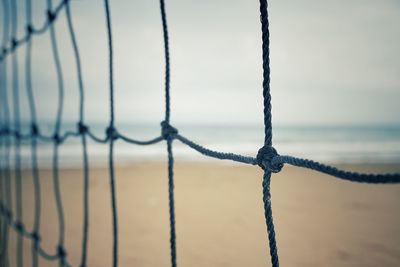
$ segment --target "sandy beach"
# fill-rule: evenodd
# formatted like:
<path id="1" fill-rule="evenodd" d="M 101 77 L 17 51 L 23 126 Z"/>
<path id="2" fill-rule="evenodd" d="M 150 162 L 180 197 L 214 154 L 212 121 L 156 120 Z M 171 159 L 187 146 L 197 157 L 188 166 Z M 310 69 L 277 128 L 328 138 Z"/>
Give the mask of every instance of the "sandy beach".
<path id="1" fill-rule="evenodd" d="M 400 266 L 400 185 L 370 185 L 347 182 L 308 170 L 287 166 L 280 173 L 274 175 L 271 182 L 273 211 L 281 266 Z M 175 188 L 178 266 L 194 266 L 270 266 L 263 210 L 261 181 L 263 172 L 257 167 L 238 164 L 206 162 L 191 163 L 177 162 L 175 170 Z M 119 266 L 169 266 L 169 234 L 167 182 L 167 166 L 165 162 L 142 162 L 116 168 L 116 176 L 119 236 Z M 108 168 L 97 168 L 90 169 L 90 220 L 88 266 L 111 266 L 112 240 L 111 213 Z M 64 169 L 59 173 L 66 221 L 66 245 L 69 261 L 74 266 L 79 266 L 82 231 L 82 171 L 78 169 Z M 58 224 L 52 188 L 51 170 L 41 170 L 42 194 L 42 212 L 41 229 L 44 249 L 54 253 L 58 235 Z M 31 230 L 33 219 L 33 186 L 30 170 L 23 172 L 24 218 L 27 227 Z M 342 166 L 347 169 L 374 172 L 400 171 L 400 165 L 353 166 Z M 24 266 L 30 266 L 30 240 L 24 242 Z M 10 240 L 10 265 L 15 267 L 15 243 Z M 58 266 L 56 262 L 50 262 L 40 259 L 40 266 Z M 15 233 L 13 229 L 11 238 L 15 240 Z"/>

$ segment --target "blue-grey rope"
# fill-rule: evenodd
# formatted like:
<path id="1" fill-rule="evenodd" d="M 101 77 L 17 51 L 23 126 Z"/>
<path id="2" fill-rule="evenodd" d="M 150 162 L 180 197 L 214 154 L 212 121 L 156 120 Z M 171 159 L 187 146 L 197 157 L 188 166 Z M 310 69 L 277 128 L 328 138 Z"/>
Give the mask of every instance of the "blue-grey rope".
<path id="1" fill-rule="evenodd" d="M 165 117 L 164 122 L 165 120 L 168 124 L 170 121 L 170 66 L 169 45 L 169 37 L 167 23 L 165 8 L 165 4 L 164 0 L 160 0 L 160 7 L 162 23 L 163 33 L 164 48 L 165 66 Z"/>
<path id="2" fill-rule="evenodd" d="M 61 267 L 65 266 L 65 262 L 66 252 L 64 247 L 65 233 L 65 222 L 63 205 L 59 181 L 59 156 L 60 134 L 64 102 L 64 91 L 63 74 L 58 49 L 56 33 L 53 24 L 51 24 L 49 30 L 50 31 L 51 45 L 53 56 L 56 72 L 58 87 L 58 105 L 54 129 L 53 140 L 53 158 L 52 162 L 53 182 L 53 190 L 55 199 L 58 218 L 59 232 L 57 249 L 57 253 L 59 258 L 59 266 Z M 48 9 L 47 14 L 49 21 L 54 21 L 56 18 L 52 11 L 52 0 L 48 0 L 47 5 Z"/>
<path id="3" fill-rule="evenodd" d="M 16 220 L 22 223 L 23 219 L 22 215 L 23 213 L 22 201 L 21 168 L 21 142 L 17 137 L 14 141 L 15 147 L 14 159 L 15 165 L 14 164 L 15 182 L 15 192 Z M 15 131 L 20 132 L 20 112 L 19 81 L 18 58 L 18 51 L 14 51 L 12 55 L 12 65 L 13 99 L 14 127 Z M 15 49 L 16 45 L 16 41 L 18 21 L 17 1 L 11 1 L 10 4 L 11 9 L 12 27 L 11 33 L 12 39 L 13 48 Z M 16 265 L 20 267 L 24 266 L 23 245 L 24 238 L 20 235 L 17 236 L 16 259 Z"/>
<path id="4" fill-rule="evenodd" d="M 25 61 L 25 81 L 26 91 L 28 98 L 28 104 L 30 113 L 31 131 L 29 136 L 31 136 L 30 142 L 31 146 L 31 164 L 34 194 L 34 218 L 31 249 L 32 261 L 32 267 L 38 267 L 39 265 L 38 251 L 40 240 L 40 236 L 41 204 L 41 193 L 40 176 L 38 168 L 37 151 L 37 135 L 39 134 L 36 119 L 36 111 L 34 95 L 32 84 L 32 67 L 31 63 L 32 53 L 32 9 L 31 0 L 26 0 L 26 23 L 27 41 Z"/>
<path id="5" fill-rule="evenodd" d="M 173 137 L 170 135 L 176 134 L 175 130 L 170 124 L 170 67 L 169 44 L 169 38 L 168 31 L 166 14 L 165 9 L 165 4 L 164 0 L 160 0 L 160 8 L 162 23 L 164 45 L 165 67 L 165 120 L 161 123 L 162 129 L 162 134 L 163 138 L 167 141 L 168 165 L 168 183 L 169 209 L 170 231 L 170 244 L 171 266 L 176 267 L 177 266 L 176 251 L 176 243 L 175 220 L 174 188 L 174 179 L 173 166 L 174 160 L 173 156 L 172 147 Z"/>
<path id="6" fill-rule="evenodd" d="M 43 247 L 40 246 L 40 237 L 37 233 L 28 231 L 21 222 L 14 220 L 13 217 L 11 210 L 8 209 L 2 205 L 0 205 L 0 215 L 2 215 L 5 219 L 7 224 L 19 234 L 24 237 L 25 237 L 34 241 L 38 240 L 36 248 L 35 248 L 38 254 L 39 255 L 45 259 L 51 261 L 59 260 L 60 256 L 58 251 L 54 252 L 56 253 L 51 254 L 45 251 Z M 70 264 L 65 258 L 65 261 L 64 266 L 70 266 Z"/>
<path id="7" fill-rule="evenodd" d="M 239 155 L 239 154 L 220 152 L 211 150 L 192 141 L 178 133 L 178 134 L 174 135 L 174 138 L 180 141 L 184 144 L 188 146 L 202 154 L 206 156 L 211 157 L 218 159 L 225 160 L 229 160 L 244 163 L 246 164 L 257 165 L 257 161 L 256 158 L 247 156 Z"/>
<path id="8" fill-rule="evenodd" d="M 265 134 L 264 145 L 260 150 L 258 154 L 259 159 L 263 159 L 263 152 L 269 150 L 274 150 L 272 146 L 271 98 L 270 91 L 270 71 L 269 48 L 269 31 L 268 8 L 267 0 L 260 0 L 260 14 L 262 34 L 262 48 L 263 70 L 263 88 L 264 120 L 264 129 Z M 264 168 L 263 184 L 263 193 L 264 211 L 267 228 L 270 251 L 271 261 L 273 267 L 279 267 L 279 262 L 272 214 L 270 187 L 271 170 L 267 168 Z"/>
<path id="9" fill-rule="evenodd" d="M 88 236 L 89 230 L 89 168 L 87 146 L 86 134 L 88 129 L 85 125 L 84 114 L 84 92 L 82 72 L 80 55 L 78 46 L 74 30 L 70 9 L 70 3 L 67 3 L 66 8 L 65 7 L 66 13 L 67 23 L 73 48 L 76 65 L 78 85 L 79 91 L 79 122 L 77 126 L 77 129 L 81 137 L 82 150 L 83 164 L 83 223 L 82 246 L 82 251 L 80 263 L 80 267 L 86 267 L 87 265 Z"/>
<path id="10" fill-rule="evenodd" d="M 113 233 L 113 267 L 118 267 L 118 225 L 117 208 L 116 199 L 115 180 L 113 156 L 114 146 L 114 142 L 117 138 L 116 131 L 114 127 L 114 91 L 113 68 L 113 43 L 112 38 L 111 17 L 109 4 L 109 0 L 104 0 L 105 9 L 106 17 L 107 33 L 108 41 L 109 63 L 109 80 L 110 102 L 110 122 L 109 126 L 106 131 L 109 142 L 109 171 L 110 181 L 111 201 L 112 211 Z"/>
<path id="11" fill-rule="evenodd" d="M 298 158 L 285 155 L 278 155 L 274 148 L 269 158 L 264 156 L 269 153 L 260 148 L 261 154 L 264 158 L 260 160 L 255 157 L 248 156 L 226 152 L 215 151 L 201 145 L 176 132 L 170 134 L 171 138 L 178 140 L 184 144 L 197 151 L 205 156 L 224 160 L 228 160 L 253 165 L 268 164 L 268 169 L 274 172 L 278 172 L 283 166 L 283 164 L 287 164 L 314 170 L 319 172 L 328 174 L 334 177 L 354 182 L 367 183 L 399 183 L 397 178 L 400 174 L 398 173 L 387 173 L 379 174 L 369 173 L 351 172 L 339 169 L 335 167 L 307 159 Z M 115 128 L 116 138 L 129 144 L 140 145 L 150 145 L 158 143 L 164 140 L 163 135 L 149 140 L 139 140 L 120 134 Z M 34 134 L 20 133 L 12 130 L 4 131 L 0 132 L 0 136 L 8 136 L 11 138 L 25 140 L 34 140 Z M 87 125 L 78 126 L 77 128 L 82 127 L 84 132 L 95 142 L 102 143 L 108 142 L 109 137 L 101 138 L 97 137 L 92 133 Z M 75 132 L 69 131 L 60 135 L 60 145 L 72 137 L 80 137 L 79 131 Z M 38 131 L 37 135 L 45 143 L 53 143 L 52 136 L 45 136 Z M 264 163 L 259 164 L 260 161 Z"/>
<path id="12" fill-rule="evenodd" d="M 269 171 L 265 171 L 264 174 L 262 187 L 263 185 L 263 193 L 264 213 L 265 217 L 267 226 L 268 226 L 268 235 L 270 252 L 271 258 L 272 266 L 279 266 L 279 261 L 277 252 L 277 248 L 275 234 L 273 219 L 272 212 L 271 198 L 270 191 L 270 186 L 271 172 Z"/>
<path id="13" fill-rule="evenodd" d="M 273 266 L 279 266 L 272 214 L 270 191 L 271 172 L 279 172 L 285 164 L 311 169 L 353 182 L 372 183 L 400 183 L 400 173 L 378 174 L 369 174 L 340 170 L 334 167 L 306 159 L 297 158 L 290 156 L 280 156 L 272 146 L 271 101 L 270 91 L 269 40 L 267 2 L 260 0 L 261 21 L 263 37 L 263 79 L 264 117 L 265 135 L 264 146 L 258 151 L 257 158 L 230 153 L 214 151 L 198 144 L 179 134 L 177 129 L 170 125 L 170 68 L 168 35 L 164 1 L 160 0 L 161 14 L 163 27 L 165 59 L 166 63 L 165 76 L 165 99 L 166 103 L 165 118 L 161 125 L 162 135 L 149 140 L 138 140 L 119 133 L 115 126 L 114 111 L 113 57 L 110 12 L 108 1 L 105 0 L 109 48 L 110 100 L 110 123 L 104 138 L 96 136 L 84 122 L 84 95 L 82 73 L 78 48 L 72 25 L 69 7 L 69 0 L 61 1 L 54 10 L 49 8 L 48 17 L 42 27 L 36 28 L 32 25 L 31 12 L 31 0 L 26 0 L 27 34 L 22 38 L 17 40 L 15 34 L 9 34 L 10 19 L 7 11 L 4 16 L 2 47 L 0 54 L 0 65 L 2 105 L 0 109 L 0 144 L 2 152 L 0 159 L 1 169 L 0 183 L 2 195 L 0 199 L 0 214 L 4 219 L 1 226 L 2 250 L 8 247 L 8 232 L 9 226 L 22 236 L 32 240 L 32 266 L 38 266 L 38 255 L 48 260 L 60 260 L 60 265 L 71 266 L 67 261 L 65 248 L 60 244 L 55 253 L 47 253 L 41 245 L 40 231 L 40 181 L 37 158 L 37 142 L 53 143 L 55 148 L 64 143 L 68 138 L 81 137 L 83 149 L 84 173 L 84 212 L 81 266 L 86 266 L 86 260 L 88 221 L 88 193 L 88 164 L 86 142 L 86 136 L 97 143 L 110 143 L 109 164 L 113 218 L 113 264 L 117 267 L 118 248 L 117 215 L 113 155 L 113 144 L 116 139 L 135 145 L 151 145 L 166 139 L 168 156 L 168 173 L 171 259 L 172 266 L 176 266 L 176 245 L 174 195 L 174 160 L 172 150 L 172 142 L 176 139 L 202 154 L 214 158 L 234 161 L 259 166 L 264 169 L 263 186 L 263 194 L 264 208 L 270 246 L 271 261 Z M 54 136 L 47 136 L 41 133 L 37 123 L 34 96 L 32 86 L 31 68 L 32 36 L 45 33 L 48 28 L 52 36 L 52 26 L 56 20 L 59 13 L 64 7 L 65 9 L 77 66 L 78 81 L 80 97 L 80 119 L 77 125 L 77 130 L 61 133 L 62 95 L 62 73 L 56 50 L 55 37 L 52 42 L 59 85 L 59 102 L 56 121 L 55 132 Z M 10 182 L 10 141 L 13 137 L 15 144 L 22 140 L 30 140 L 31 144 L 32 174 L 34 182 L 35 206 L 34 226 L 31 232 L 26 229 L 17 211 L 14 219 L 12 210 L 6 207 L 11 207 Z M 12 53 L 15 58 L 17 48 L 26 42 L 27 47 L 25 61 L 25 75 L 31 123 L 31 133 L 22 133 L 18 125 L 18 121 L 14 121 L 14 129 L 11 129 L 9 109 L 7 103 L 6 56 Z M 53 169 L 58 179 L 58 153 L 54 150 Z M 61 203 L 60 192 L 55 190 L 56 199 Z M 3 9 L 8 9 L 8 0 L 3 0 Z M 1 263 L 5 266 L 9 265 L 8 258 Z M 19 117 L 18 111 L 14 110 L 14 118 Z M 62 206 L 57 205 L 57 209 L 62 211 Z M 18 98 L 14 89 L 14 100 Z M 60 186 L 55 185 L 55 189 Z"/>
<path id="14" fill-rule="evenodd" d="M 129 143 L 137 145 L 150 145 L 158 143 L 164 140 L 162 136 L 159 136 L 155 138 L 148 140 L 143 140 L 145 141 L 134 139 L 133 139 L 122 134 L 118 133 L 118 138 L 128 143 Z"/>
<path id="15" fill-rule="evenodd" d="M 168 161 L 168 185 L 169 191 L 168 189 L 169 197 L 169 208 L 170 230 L 170 245 L 171 265 L 172 267 L 176 267 L 177 266 L 176 255 L 176 241 L 175 218 L 175 214 L 174 191 L 174 160 L 172 152 L 172 145 L 173 139 L 168 137 L 167 141 Z"/>
<path id="16" fill-rule="evenodd" d="M 5 180 L 3 182 L 4 190 L 4 203 L 10 207 L 12 207 L 11 184 L 10 157 L 10 139 L 7 135 L 1 145 L 4 147 L 4 155 L 2 158 L 3 163 L 1 167 L 3 170 L 3 177 L 0 178 Z M 2 116 L 3 123 L 8 129 L 10 126 L 10 114 L 9 107 L 7 99 L 8 99 L 7 86 L 8 88 L 7 69 L 7 60 L 4 60 L 0 67 L 0 75 L 1 79 L 0 96 L 2 103 L 1 102 Z M 10 36 L 10 8 L 8 0 L 2 0 L 3 12 L 3 24 L 2 49 L 4 50 L 5 45 L 9 42 Z M 9 238 L 9 228 L 7 225 L 4 230 L 3 239 L 3 246 L 0 252 L 1 257 L 0 262 L 3 266 L 7 267 L 9 264 L 9 246 L 8 242 Z M 12 211 L 10 210 L 7 216 L 12 216 Z"/>
<path id="17" fill-rule="evenodd" d="M 264 131 L 265 135 L 264 144 L 266 146 L 272 146 L 272 125 L 271 118 L 272 120 L 271 111 L 271 106 L 270 83 L 270 69 L 269 46 L 269 30 L 268 9 L 268 5 L 267 0 L 260 0 L 260 9 L 261 17 L 260 15 L 262 30 L 262 44 L 263 78 L 263 102 L 264 110 L 263 108 L 264 120 Z"/>
<path id="18" fill-rule="evenodd" d="M 400 183 L 400 173 L 386 173 L 382 174 L 366 173 L 352 172 L 338 169 L 338 168 L 320 163 L 315 161 L 306 159 L 298 158 L 290 156 L 278 156 L 272 159 L 271 164 L 277 166 L 286 163 L 294 166 L 301 167 L 314 170 L 320 172 L 345 180 L 353 182 L 363 183 L 380 184 L 391 184 Z"/>
<path id="19" fill-rule="evenodd" d="M 22 45 L 27 43 L 33 34 L 34 35 L 38 35 L 42 34 L 46 32 L 50 25 L 54 23 L 54 21 L 49 21 L 51 20 L 46 19 L 41 27 L 36 29 L 31 23 L 27 25 L 30 29 L 22 38 L 18 39 L 15 40 L 15 46 L 14 44 L 10 42 L 9 46 L 4 45 L 1 50 L 0 53 L 0 61 L 4 60 L 8 55 L 12 54 L 14 50 L 15 50 Z M 59 13 L 65 6 L 70 0 L 63 0 L 54 8 L 52 12 L 56 18 Z M 29 5 L 26 5 L 26 15 L 32 8 L 31 3 L 28 1 L 25 2 Z M 30 13 L 30 16 L 27 16 L 27 20 L 31 22 L 32 22 L 32 16 Z"/>

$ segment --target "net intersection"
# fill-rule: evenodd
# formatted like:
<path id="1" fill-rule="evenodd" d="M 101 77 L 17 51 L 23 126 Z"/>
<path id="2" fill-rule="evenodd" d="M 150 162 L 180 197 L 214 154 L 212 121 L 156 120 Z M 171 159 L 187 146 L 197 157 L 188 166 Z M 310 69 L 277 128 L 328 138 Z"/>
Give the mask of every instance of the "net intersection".
<path id="1" fill-rule="evenodd" d="M 177 266 L 174 188 L 174 167 L 173 142 L 176 140 L 206 156 L 222 160 L 229 160 L 261 167 L 264 171 L 262 186 L 265 219 L 272 266 L 279 267 L 279 262 L 272 211 L 270 188 L 271 175 L 280 171 L 287 164 L 310 169 L 353 182 L 380 184 L 400 183 L 400 173 L 374 174 L 350 172 L 307 159 L 298 158 L 279 154 L 272 144 L 269 44 L 268 4 L 266 0 L 260 0 L 263 64 L 263 92 L 265 141 L 255 157 L 211 150 L 195 142 L 180 134 L 177 128 L 173 127 L 170 122 L 171 113 L 170 102 L 170 66 L 169 41 L 165 2 L 160 0 L 160 10 L 163 33 L 165 64 L 165 117 L 160 126 L 160 135 L 147 140 L 137 140 L 118 131 L 114 113 L 113 42 L 110 4 L 108 0 L 104 0 L 104 4 L 108 42 L 110 110 L 110 122 L 103 136 L 96 136 L 85 122 L 85 100 L 83 76 L 78 44 L 74 29 L 69 0 L 63 0 L 53 9 L 51 0 L 47 0 L 46 20 L 41 27 L 35 28 L 32 24 L 32 13 L 31 0 L 26 0 L 26 34 L 21 38 L 16 38 L 17 18 L 17 1 L 2 0 L 2 4 L 4 16 L 2 46 L 0 56 L 1 115 L 0 142 L 1 153 L 0 180 L 1 191 L 0 204 L 0 217 L 2 218 L 0 226 L 0 264 L 7 267 L 9 263 L 8 241 L 10 228 L 19 234 L 16 252 L 17 266 L 23 266 L 23 253 L 22 246 L 24 239 L 32 241 L 32 266 L 38 266 L 38 256 L 50 261 L 58 261 L 60 266 L 73 266 L 68 260 L 67 250 L 64 245 L 65 233 L 64 213 L 59 185 L 58 148 L 71 137 L 81 139 L 83 162 L 83 224 L 82 251 L 79 266 L 87 266 L 88 237 L 89 233 L 89 155 L 87 149 L 88 140 L 109 145 L 108 164 L 110 184 L 113 231 L 113 267 L 118 266 L 118 219 L 115 184 L 114 157 L 114 142 L 123 142 L 134 145 L 151 145 L 166 141 L 168 157 L 168 197 L 169 209 L 171 266 Z M 56 124 L 53 135 L 41 134 L 36 115 L 36 105 L 31 78 L 33 37 L 43 34 L 49 31 L 55 68 L 58 81 L 58 108 L 55 120 Z M 63 10 L 66 18 L 75 60 L 79 94 L 79 120 L 74 131 L 61 132 L 63 108 L 63 76 L 58 50 L 55 24 Z M 54 252 L 47 252 L 41 245 L 40 225 L 41 217 L 41 190 L 37 149 L 39 142 L 53 144 L 52 170 L 54 186 L 53 191 L 56 201 L 59 230 L 59 239 Z M 28 230 L 23 223 L 21 187 L 21 141 L 30 141 L 31 151 L 32 173 L 34 185 L 35 206 L 34 211 L 35 216 L 32 230 Z M 25 70 L 26 76 L 25 81 L 26 93 L 28 97 L 30 114 L 30 132 L 22 132 L 19 111 L 18 50 L 22 45 L 26 45 Z M 7 61 L 11 55 L 12 74 L 13 124 L 11 122 L 11 112 L 8 104 Z M 13 200 L 10 193 L 13 171 L 15 175 L 15 195 L 16 211 L 11 210 Z M 10 150 L 15 150 L 14 170 L 11 166 Z"/>

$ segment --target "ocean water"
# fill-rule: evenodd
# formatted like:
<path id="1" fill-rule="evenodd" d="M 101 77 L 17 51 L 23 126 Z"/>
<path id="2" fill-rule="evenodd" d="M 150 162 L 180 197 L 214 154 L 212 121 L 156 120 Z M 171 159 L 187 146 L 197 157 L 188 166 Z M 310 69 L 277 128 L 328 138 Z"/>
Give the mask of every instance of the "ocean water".
<path id="1" fill-rule="evenodd" d="M 372 126 L 299 126 L 282 125 L 273 127 L 273 140 L 274 146 L 281 155 L 288 155 L 303 157 L 328 163 L 383 163 L 400 164 L 400 125 Z M 250 156 L 256 156 L 258 149 L 263 145 L 263 125 L 232 125 L 178 124 L 179 132 L 184 136 L 201 145 L 211 149 L 223 152 L 230 152 Z M 118 140 L 115 146 L 115 154 L 116 162 L 122 164 L 133 162 L 166 160 L 166 142 L 148 146 L 138 146 Z M 60 148 L 60 166 L 80 166 L 82 161 L 82 147 L 79 138 L 69 138 Z M 160 125 L 138 124 L 133 125 L 125 124 L 118 124 L 118 130 L 124 135 L 141 140 L 147 140 L 160 135 Z M 176 160 L 195 161 L 216 161 L 216 159 L 208 158 L 175 140 L 173 150 Z M 95 143 L 89 139 L 88 144 L 89 159 L 91 165 L 101 165 L 106 163 L 108 159 L 108 145 Z M 53 149 L 51 145 L 44 143 L 39 143 L 39 161 L 41 166 L 51 166 Z M 22 145 L 22 157 L 24 166 L 30 166 L 31 157 L 29 142 Z M 103 137 L 106 125 L 95 124 L 90 126 L 91 130 L 99 137 Z M 45 123 L 40 125 L 42 132 L 50 135 L 53 126 Z M 63 130 L 75 130 L 74 124 L 63 124 Z"/>

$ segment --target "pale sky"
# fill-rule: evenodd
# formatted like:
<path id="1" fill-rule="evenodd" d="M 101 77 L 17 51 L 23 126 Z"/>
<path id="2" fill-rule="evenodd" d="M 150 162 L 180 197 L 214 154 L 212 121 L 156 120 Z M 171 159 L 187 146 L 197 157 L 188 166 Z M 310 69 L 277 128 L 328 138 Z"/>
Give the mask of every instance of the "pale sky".
<path id="1" fill-rule="evenodd" d="M 297 1 L 276 0 L 269 1 L 271 50 L 271 88 L 274 124 L 400 124 L 400 2 L 387 0 L 376 1 L 368 0 L 351 1 L 337 0 L 321 1 L 301 0 Z M 190 1 L 166 0 L 166 7 L 170 38 L 171 74 L 171 123 L 235 123 L 262 124 L 262 86 L 261 27 L 259 19 L 259 2 L 246 0 Z M 110 1 L 115 53 L 116 122 L 145 122 L 157 124 L 163 119 L 164 107 L 164 57 L 159 2 L 155 0 Z M 81 53 L 86 94 L 86 114 L 89 122 L 107 122 L 109 114 L 106 28 L 103 1 L 97 0 L 75 0 L 71 3 L 74 23 Z M 33 70 L 34 88 L 39 118 L 55 119 L 57 93 L 55 70 L 50 47 L 50 38 L 48 33 L 33 38 Z M 65 120 L 78 120 L 78 91 L 74 60 L 64 11 L 56 23 L 56 28 L 62 62 L 66 92 L 65 103 Z M 35 1 L 34 25 L 42 24 L 45 17 L 46 1 Z M 23 45 L 18 51 L 22 70 L 25 50 Z M 24 83 L 21 86 L 22 105 L 27 106 Z M 19 6 L 19 15 L 23 16 L 25 12 L 23 6 Z M 25 107 L 22 115 L 29 116 Z M 22 35 L 22 16 L 19 27 Z M 25 78 L 21 72 L 21 82 Z"/>

